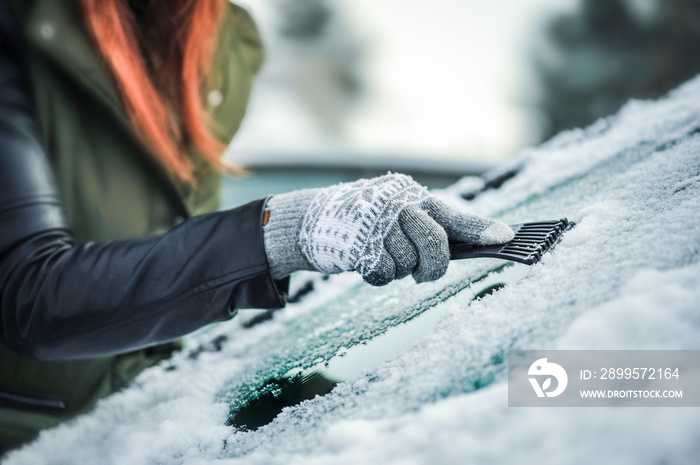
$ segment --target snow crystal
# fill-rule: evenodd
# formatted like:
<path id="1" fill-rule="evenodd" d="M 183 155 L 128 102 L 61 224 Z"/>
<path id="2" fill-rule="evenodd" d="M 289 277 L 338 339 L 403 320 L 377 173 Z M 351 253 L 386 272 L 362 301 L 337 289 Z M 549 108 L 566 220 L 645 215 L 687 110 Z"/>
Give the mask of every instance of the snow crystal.
<path id="1" fill-rule="evenodd" d="M 295 276 L 297 290 L 310 279 L 316 290 L 263 323 L 247 328 L 243 326 L 261 311 L 246 312 L 189 340 L 187 350 L 139 377 L 129 388 L 99 403 L 92 413 L 43 433 L 38 440 L 7 457 L 7 465 L 46 463 L 182 464 L 447 463 L 495 462 L 542 463 L 686 464 L 696 462 L 700 449 L 700 419 L 693 408 L 507 408 L 506 369 L 502 359 L 509 349 L 700 349 L 700 77 L 657 102 L 632 101 L 617 114 L 584 129 L 565 132 L 542 147 L 525 151 L 517 162 L 522 170 L 499 189 L 485 191 L 468 203 L 454 193 L 479 187 L 473 178 L 437 194 L 453 205 L 511 223 L 567 217 L 578 224 L 523 279 L 472 303 L 462 298 L 470 280 L 499 265 L 491 259 L 453 262 L 446 276 L 438 282 L 416 285 L 409 279 L 378 289 L 363 285 L 352 273 L 323 280 L 317 275 Z M 284 410 L 273 422 L 257 430 L 244 432 L 224 425 L 230 406 L 244 401 L 264 380 L 329 359 L 339 350 L 370 339 L 434 307 L 446 315 L 409 349 L 365 371 L 360 377 L 339 384 L 331 393 Z M 226 341 L 217 347 L 211 342 L 223 336 Z"/>

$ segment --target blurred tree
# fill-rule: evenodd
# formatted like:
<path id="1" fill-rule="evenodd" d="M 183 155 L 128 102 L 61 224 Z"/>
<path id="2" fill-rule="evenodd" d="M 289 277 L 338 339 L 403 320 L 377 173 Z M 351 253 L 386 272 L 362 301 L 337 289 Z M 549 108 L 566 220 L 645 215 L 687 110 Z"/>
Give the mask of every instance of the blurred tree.
<path id="1" fill-rule="evenodd" d="M 279 6 L 282 14 L 282 23 L 280 28 L 283 35 L 291 38 L 303 40 L 306 39 L 313 40 L 323 35 L 325 28 L 329 22 L 332 14 L 328 6 L 324 0 L 297 0 L 281 2 Z"/>
<path id="2" fill-rule="evenodd" d="M 347 114 L 353 107 L 362 90 L 361 77 L 361 66 L 364 50 L 355 30 L 348 21 L 340 3 L 332 0 L 276 0 L 277 18 L 279 41 L 277 45 L 290 55 L 285 70 L 288 74 L 295 91 L 319 126 L 329 135 L 336 135 L 343 131 L 345 118 Z"/>
<path id="3" fill-rule="evenodd" d="M 543 34 L 532 50 L 532 60 L 541 89 L 538 107 L 545 117 L 542 139 L 546 139 L 565 129 L 585 126 L 599 118 L 614 113 L 630 98 L 655 98 L 700 72 L 700 0 L 580 0 L 578 9 L 575 13 L 558 14 L 545 23 Z"/>

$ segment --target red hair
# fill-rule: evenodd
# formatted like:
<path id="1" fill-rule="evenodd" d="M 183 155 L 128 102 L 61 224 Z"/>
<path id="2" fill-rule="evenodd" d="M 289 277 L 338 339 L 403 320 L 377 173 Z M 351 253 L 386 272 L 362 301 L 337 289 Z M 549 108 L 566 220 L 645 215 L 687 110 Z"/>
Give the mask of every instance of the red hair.
<path id="1" fill-rule="evenodd" d="M 202 94 L 211 67 L 216 45 L 220 21 L 224 12 L 225 0 L 141 0 L 145 10 L 137 17 L 127 0 L 82 0 L 86 23 L 105 62 L 111 72 L 121 96 L 127 115 L 136 131 L 153 149 L 165 166 L 180 179 L 194 184 L 194 168 L 187 151 L 190 145 L 195 146 L 207 161 L 217 166 L 222 166 L 221 157 L 226 145 L 214 138 L 207 128 L 208 121 Z"/>

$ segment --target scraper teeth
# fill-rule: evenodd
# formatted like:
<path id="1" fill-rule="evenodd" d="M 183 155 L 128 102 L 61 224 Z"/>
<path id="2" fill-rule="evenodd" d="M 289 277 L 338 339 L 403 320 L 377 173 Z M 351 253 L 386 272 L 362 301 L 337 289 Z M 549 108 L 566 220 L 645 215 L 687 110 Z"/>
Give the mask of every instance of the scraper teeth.
<path id="1" fill-rule="evenodd" d="M 514 239 L 503 246 L 500 251 L 502 253 L 508 253 L 520 255 L 526 252 L 531 259 L 538 260 L 541 256 L 558 238 L 568 223 L 566 219 L 557 221 L 526 223 L 520 226 L 517 230 Z"/>
<path id="2" fill-rule="evenodd" d="M 574 226 L 566 218 L 559 220 L 528 223 L 511 226 L 515 232 L 514 238 L 507 243 L 500 246 L 475 246 L 464 243 L 451 243 L 450 248 L 453 258 L 464 258 L 493 257 L 516 261 L 527 264 L 535 264 L 545 252 L 555 244 L 563 232 Z"/>

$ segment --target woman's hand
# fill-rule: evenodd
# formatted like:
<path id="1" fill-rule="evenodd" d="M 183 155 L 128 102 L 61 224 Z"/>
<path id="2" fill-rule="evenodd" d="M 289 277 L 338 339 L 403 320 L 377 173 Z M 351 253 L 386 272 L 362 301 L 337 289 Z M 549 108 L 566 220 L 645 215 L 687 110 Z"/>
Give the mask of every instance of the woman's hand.
<path id="1" fill-rule="evenodd" d="M 433 281 L 443 276 L 447 269 L 450 257 L 448 244 L 450 240 L 468 242 L 478 245 L 505 243 L 513 238 L 513 231 L 502 222 L 457 211 L 439 200 L 410 177 L 402 174 L 389 174 L 371 179 L 363 179 L 326 188 L 302 190 L 271 197 L 266 205 L 266 223 L 263 229 L 265 248 L 273 277 L 279 279 L 297 270 L 312 270 L 329 274 L 355 270 L 370 284 L 380 286 L 412 274 L 416 282 Z"/>

